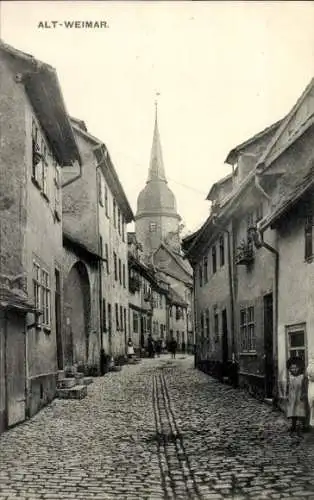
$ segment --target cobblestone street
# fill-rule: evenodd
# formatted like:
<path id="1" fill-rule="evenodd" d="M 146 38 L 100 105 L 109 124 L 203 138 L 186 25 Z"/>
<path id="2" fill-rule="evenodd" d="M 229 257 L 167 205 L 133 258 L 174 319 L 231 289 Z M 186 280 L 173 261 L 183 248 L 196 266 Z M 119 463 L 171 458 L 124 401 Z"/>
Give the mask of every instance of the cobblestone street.
<path id="1" fill-rule="evenodd" d="M 288 431 L 288 424 L 280 413 L 240 392 L 218 382 L 193 368 L 193 357 L 179 357 L 173 362 L 167 355 L 159 359 L 142 361 L 139 365 L 127 366 L 120 372 L 108 374 L 104 377 L 96 379 L 88 389 L 88 397 L 80 401 L 56 400 L 29 421 L 0 436 L 0 499 L 6 499 L 123 499 L 160 499 L 297 498 L 314 498 L 314 441 L 311 435 L 291 436 Z"/>

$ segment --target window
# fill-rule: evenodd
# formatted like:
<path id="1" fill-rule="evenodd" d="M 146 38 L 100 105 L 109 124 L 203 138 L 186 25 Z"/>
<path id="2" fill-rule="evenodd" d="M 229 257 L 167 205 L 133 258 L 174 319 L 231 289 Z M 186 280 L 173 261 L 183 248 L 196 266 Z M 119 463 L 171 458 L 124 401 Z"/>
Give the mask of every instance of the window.
<path id="1" fill-rule="evenodd" d="M 117 256 L 115 252 L 113 253 L 114 259 L 114 273 L 115 281 L 119 280 L 118 279 L 118 273 L 117 260 Z"/>
<path id="2" fill-rule="evenodd" d="M 204 337 L 204 314 L 205 313 L 201 312 L 200 322 L 201 326 L 201 336 L 203 340 Z"/>
<path id="3" fill-rule="evenodd" d="M 138 313 L 134 311 L 133 312 L 133 331 L 134 333 L 138 333 Z"/>
<path id="4" fill-rule="evenodd" d="M 217 267 L 217 261 L 216 250 L 216 246 L 213 246 L 212 249 L 212 268 L 213 274 L 216 273 Z"/>
<path id="5" fill-rule="evenodd" d="M 102 175 L 99 171 L 98 174 L 98 186 L 99 200 L 99 204 L 102 206 L 104 206 L 104 183 Z"/>
<path id="6" fill-rule="evenodd" d="M 123 332 L 124 329 L 123 320 L 123 308 L 120 304 L 120 328 Z"/>
<path id="7" fill-rule="evenodd" d="M 102 318 L 103 328 L 103 332 L 107 331 L 107 327 L 106 314 L 106 301 L 107 300 L 103 299 L 102 304 Z"/>
<path id="8" fill-rule="evenodd" d="M 122 263 L 120 258 L 118 263 L 119 267 L 119 281 L 122 286 Z"/>
<path id="9" fill-rule="evenodd" d="M 103 239 L 101 235 L 99 239 L 99 244 L 100 256 L 103 257 Z"/>
<path id="10" fill-rule="evenodd" d="M 108 303 L 108 331 L 109 335 L 111 335 L 112 329 L 112 320 L 111 309 L 111 305 L 112 304 Z"/>
<path id="11" fill-rule="evenodd" d="M 115 199 L 113 199 L 113 214 L 114 226 L 116 229 L 117 225 L 117 208 Z"/>
<path id="12" fill-rule="evenodd" d="M 40 290 L 41 286 L 40 279 L 40 266 L 35 262 L 33 262 L 33 289 L 35 308 L 39 310 L 40 310 L 41 306 L 41 301 Z"/>
<path id="13" fill-rule="evenodd" d="M 306 260 L 310 259 L 313 255 L 313 227 L 314 219 L 312 215 L 306 217 L 305 226 L 305 258 Z"/>
<path id="14" fill-rule="evenodd" d="M 205 321 L 206 335 L 207 339 L 209 339 L 210 333 L 210 320 L 209 309 L 206 309 Z"/>
<path id="15" fill-rule="evenodd" d="M 253 212 L 249 212 L 247 215 L 247 229 L 248 229 L 253 226 L 254 226 L 254 214 Z"/>
<path id="16" fill-rule="evenodd" d="M 254 213 L 252 212 L 247 215 L 247 240 L 248 248 L 253 250 L 253 240 L 250 228 L 254 227 Z"/>
<path id="17" fill-rule="evenodd" d="M 199 267 L 199 284 L 201 288 L 203 284 L 203 271 L 202 264 L 200 264 Z"/>
<path id="18" fill-rule="evenodd" d="M 42 183 L 41 181 L 42 190 L 43 194 L 47 197 L 48 193 L 47 175 L 48 173 L 48 152 L 44 140 L 42 140 L 41 145 L 42 143 L 41 150 L 42 158 L 41 156 L 42 166 Z"/>
<path id="19" fill-rule="evenodd" d="M 121 227 L 122 237 L 122 241 L 125 242 L 125 222 L 124 217 L 125 216 L 121 215 Z"/>
<path id="20" fill-rule="evenodd" d="M 204 277 L 204 283 L 207 283 L 208 281 L 208 258 L 206 255 L 203 260 Z"/>
<path id="21" fill-rule="evenodd" d="M 106 266 L 106 270 L 109 275 L 110 268 L 109 267 L 109 254 L 108 243 L 106 243 L 105 246 L 105 250 Z"/>
<path id="22" fill-rule="evenodd" d="M 42 322 L 43 326 L 50 327 L 51 319 L 51 314 L 50 297 L 51 299 L 50 282 L 49 274 L 47 271 L 43 270 L 41 271 L 42 279 L 42 309 L 43 313 L 42 318 Z"/>
<path id="23" fill-rule="evenodd" d="M 115 315 L 116 325 L 116 329 L 119 330 L 119 307 L 117 303 L 115 305 Z"/>
<path id="24" fill-rule="evenodd" d="M 61 180 L 60 167 L 58 166 L 56 161 L 54 159 L 54 181 L 55 201 L 55 214 L 58 220 L 61 221 L 61 212 L 62 214 L 61 205 L 60 193 L 61 187 Z"/>
<path id="25" fill-rule="evenodd" d="M 244 308 L 240 310 L 240 332 L 241 352 L 255 352 L 256 348 L 255 329 L 254 311 L 254 307 L 247 307 L 249 308 Z"/>
<path id="26" fill-rule="evenodd" d="M 150 222 L 149 228 L 150 232 L 156 232 L 157 230 L 157 223 L 153 222 Z"/>
<path id="27" fill-rule="evenodd" d="M 105 213 L 108 218 L 109 216 L 109 211 L 108 194 L 108 189 L 106 185 L 105 186 Z"/>
<path id="28" fill-rule="evenodd" d="M 39 130 L 36 124 L 36 123 L 34 119 L 32 122 L 32 177 L 37 183 L 40 187 L 40 184 L 42 179 L 41 170 L 42 166 L 41 159 L 41 154 L 40 143 Z"/>
<path id="29" fill-rule="evenodd" d="M 306 362 L 306 342 L 305 327 L 305 323 L 299 324 L 286 327 L 288 347 L 288 358 L 295 356 L 302 357 Z"/>
<path id="30" fill-rule="evenodd" d="M 127 313 L 126 308 L 123 309 L 124 315 L 124 325 L 125 333 L 127 333 Z"/>
<path id="31" fill-rule="evenodd" d="M 126 268 L 124 263 L 123 266 L 123 287 L 126 288 Z"/>
<path id="32" fill-rule="evenodd" d="M 121 236 L 121 212 L 119 208 L 118 209 L 118 231 Z"/>
<path id="33" fill-rule="evenodd" d="M 225 249 L 224 240 L 224 236 L 221 236 L 219 240 L 220 258 L 220 267 L 223 267 L 225 263 Z"/>
<path id="34" fill-rule="evenodd" d="M 172 306 L 170 306 L 169 309 L 169 316 L 172 317 Z"/>
<path id="35" fill-rule="evenodd" d="M 214 317 L 214 334 L 215 342 L 218 342 L 219 338 L 219 316 L 217 312 L 215 312 Z"/>
<path id="36" fill-rule="evenodd" d="M 42 314 L 41 319 L 41 324 L 45 327 L 50 328 L 51 320 L 51 299 L 50 280 L 49 273 L 45 270 L 40 268 L 40 265 L 34 261 L 33 264 L 33 285 L 34 301 L 36 309 L 41 310 Z"/>

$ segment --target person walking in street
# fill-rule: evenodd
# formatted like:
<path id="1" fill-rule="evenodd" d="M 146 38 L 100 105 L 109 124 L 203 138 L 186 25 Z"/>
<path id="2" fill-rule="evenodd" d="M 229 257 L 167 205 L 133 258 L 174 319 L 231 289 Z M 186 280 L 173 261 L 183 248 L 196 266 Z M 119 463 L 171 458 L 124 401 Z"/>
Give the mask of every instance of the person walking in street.
<path id="1" fill-rule="evenodd" d="M 162 347 L 162 343 L 161 339 L 157 339 L 156 344 L 156 353 L 159 358 L 161 353 Z"/>
<path id="2" fill-rule="evenodd" d="M 148 337 L 147 344 L 148 355 L 150 358 L 154 358 L 155 350 L 155 348 L 154 341 L 151 334 L 150 333 Z"/>
<path id="3" fill-rule="evenodd" d="M 134 345 L 131 338 L 128 339 L 127 348 L 127 356 L 129 359 L 133 358 L 134 354 L 135 354 L 134 349 Z"/>
<path id="4" fill-rule="evenodd" d="M 182 353 L 185 354 L 186 348 L 186 346 L 185 341 L 182 341 Z"/>
<path id="5" fill-rule="evenodd" d="M 307 410 L 307 378 L 304 373 L 304 368 L 302 359 L 296 357 L 292 357 L 287 361 L 288 377 L 286 390 L 287 402 L 287 418 L 292 421 L 290 431 L 294 433 L 297 429 L 298 420 L 301 423 L 303 432 L 307 430 L 306 422 Z"/>
<path id="6" fill-rule="evenodd" d="M 172 359 L 175 359 L 176 355 L 177 346 L 177 342 L 173 337 L 170 341 L 169 346 L 169 351 L 170 349 Z"/>
<path id="7" fill-rule="evenodd" d="M 166 350 L 166 343 L 164 339 L 162 339 L 161 344 L 161 352 L 164 354 Z"/>

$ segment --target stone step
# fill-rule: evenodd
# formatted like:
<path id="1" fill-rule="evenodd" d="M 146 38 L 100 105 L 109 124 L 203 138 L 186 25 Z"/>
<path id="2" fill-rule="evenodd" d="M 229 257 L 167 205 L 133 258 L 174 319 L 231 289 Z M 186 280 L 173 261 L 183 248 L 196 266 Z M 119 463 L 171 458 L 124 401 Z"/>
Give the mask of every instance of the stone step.
<path id="1" fill-rule="evenodd" d="M 87 386 L 85 385 L 76 385 L 76 386 L 69 388 L 67 388 L 57 389 L 56 393 L 56 397 L 60 399 L 82 399 L 86 397 L 87 395 Z"/>
<path id="2" fill-rule="evenodd" d="M 122 366 L 120 365 L 115 365 L 111 367 L 110 366 L 109 371 L 115 372 L 118 372 L 122 370 Z"/>
<path id="3" fill-rule="evenodd" d="M 77 368 L 75 367 L 67 367 L 65 370 L 65 377 L 72 378 L 76 375 L 77 372 Z"/>
<path id="4" fill-rule="evenodd" d="M 93 378 L 91 377 L 84 377 L 84 380 L 83 378 L 82 382 L 84 385 L 89 385 L 93 383 Z"/>
<path id="5" fill-rule="evenodd" d="M 58 380 L 57 383 L 57 387 L 61 389 L 64 388 L 69 388 L 73 387 L 77 385 L 76 379 L 74 378 L 65 378 L 61 380 Z"/>
<path id="6" fill-rule="evenodd" d="M 57 381 L 61 380 L 65 378 L 65 371 L 63 370 L 58 370 L 57 375 Z"/>

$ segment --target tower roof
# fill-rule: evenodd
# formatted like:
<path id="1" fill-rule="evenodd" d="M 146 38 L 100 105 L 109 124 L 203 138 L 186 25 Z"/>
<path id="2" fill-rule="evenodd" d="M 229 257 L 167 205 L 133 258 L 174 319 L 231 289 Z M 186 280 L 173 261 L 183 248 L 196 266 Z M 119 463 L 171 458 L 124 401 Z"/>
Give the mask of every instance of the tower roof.
<path id="1" fill-rule="evenodd" d="M 177 213 L 176 202 L 174 195 L 168 186 L 164 166 L 158 125 L 157 112 L 157 105 L 156 105 L 154 129 L 148 178 L 145 187 L 139 194 L 137 202 L 137 212 L 136 217 L 138 218 L 150 214 L 161 215 L 165 214 L 180 219 Z"/>
<path id="2" fill-rule="evenodd" d="M 156 102 L 155 117 L 155 121 L 153 139 L 152 147 L 151 152 L 150 165 L 149 169 L 147 182 L 151 181 L 156 180 L 167 182 L 165 172 L 163 161 L 162 151 L 161 147 L 159 131 L 158 127 L 157 106 Z"/>

